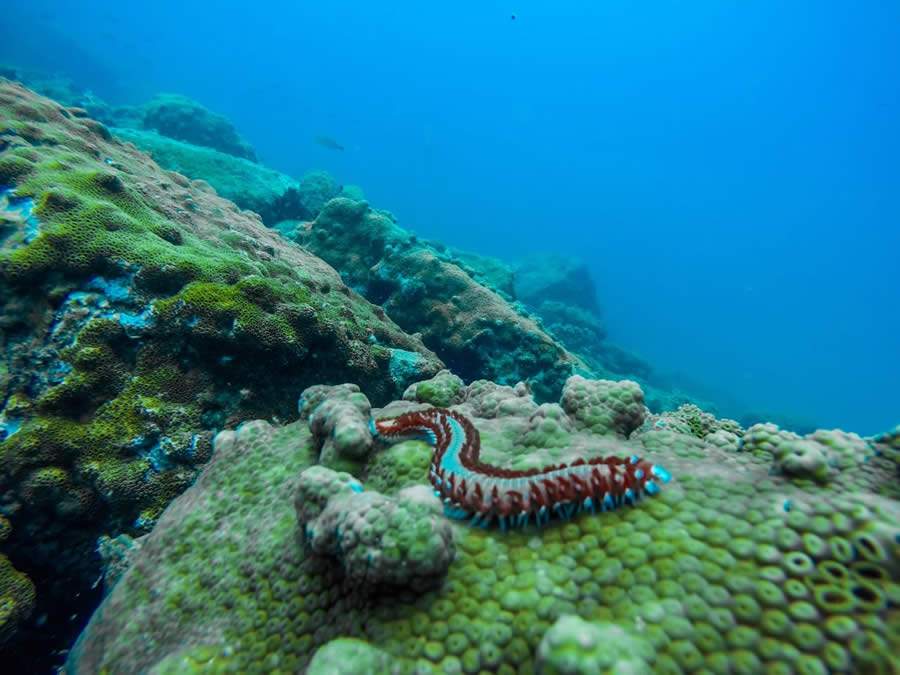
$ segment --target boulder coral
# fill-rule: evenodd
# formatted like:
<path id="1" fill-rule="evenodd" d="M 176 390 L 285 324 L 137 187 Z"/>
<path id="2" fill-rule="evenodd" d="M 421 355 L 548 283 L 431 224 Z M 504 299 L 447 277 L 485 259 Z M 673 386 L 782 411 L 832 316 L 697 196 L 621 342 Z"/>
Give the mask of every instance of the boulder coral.
<path id="1" fill-rule="evenodd" d="M 392 537 L 399 551 L 410 551 L 402 542 L 433 535 L 439 516 L 423 504 L 421 533 L 408 534 L 409 521 L 389 519 L 391 509 L 429 486 L 428 443 L 413 439 L 374 451 L 353 477 L 317 466 L 318 443 L 303 420 L 280 428 L 258 421 L 217 435 L 213 457 L 195 484 L 168 508 L 70 654 L 68 672 L 302 672 L 320 672 L 345 655 L 354 668 L 400 673 L 761 672 L 891 673 L 897 669 L 900 539 L 900 486 L 886 445 L 866 439 L 872 457 L 842 469 L 840 484 L 800 481 L 770 471 L 772 457 L 720 447 L 675 429 L 633 429 L 639 419 L 604 415 L 641 396 L 632 386 L 573 382 L 586 394 L 561 405 L 536 403 L 525 389 L 480 382 L 469 384 L 450 409 L 479 431 L 483 460 L 499 467 L 544 466 L 600 456 L 638 454 L 668 467 L 674 478 L 657 496 L 606 513 L 587 513 L 509 532 L 442 521 L 453 533 L 455 556 L 437 583 L 425 588 L 382 587 L 340 565 L 340 534 L 330 518 L 321 552 L 313 549 L 299 522 L 315 522 L 330 508 L 351 518 L 347 504 L 378 487 L 364 507 L 373 514 L 381 544 Z M 376 422 L 431 409 L 429 404 L 405 399 L 371 411 Z"/>

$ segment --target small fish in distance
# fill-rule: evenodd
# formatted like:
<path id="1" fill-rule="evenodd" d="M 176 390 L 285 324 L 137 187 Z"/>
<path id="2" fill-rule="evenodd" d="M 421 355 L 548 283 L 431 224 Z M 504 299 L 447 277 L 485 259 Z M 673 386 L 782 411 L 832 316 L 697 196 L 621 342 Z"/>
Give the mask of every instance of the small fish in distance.
<path id="1" fill-rule="evenodd" d="M 328 136 L 321 135 L 315 137 L 315 142 L 323 147 L 331 150 L 342 151 L 345 149 L 344 146 L 339 143 L 334 139 Z"/>

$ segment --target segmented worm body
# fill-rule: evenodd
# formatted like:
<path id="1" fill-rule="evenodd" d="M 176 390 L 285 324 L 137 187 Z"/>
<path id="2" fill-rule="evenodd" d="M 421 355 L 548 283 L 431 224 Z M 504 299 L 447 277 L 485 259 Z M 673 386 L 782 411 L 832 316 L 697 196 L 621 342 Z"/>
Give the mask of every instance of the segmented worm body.
<path id="1" fill-rule="evenodd" d="M 659 484 L 670 481 L 670 475 L 664 468 L 634 456 L 624 458 L 609 456 L 526 470 L 503 469 L 480 461 L 480 435 L 470 420 L 456 412 L 441 407 L 406 413 L 394 418 L 372 421 L 373 434 L 388 442 L 420 437 L 434 447 L 429 476 L 436 493 L 443 501 L 448 517 L 471 520 L 472 524 L 488 526 L 496 522 L 503 529 L 531 524 L 543 525 L 553 518 L 567 519 L 581 511 L 607 511 L 629 503 L 634 504 L 644 495 L 653 495 L 659 492 Z"/>

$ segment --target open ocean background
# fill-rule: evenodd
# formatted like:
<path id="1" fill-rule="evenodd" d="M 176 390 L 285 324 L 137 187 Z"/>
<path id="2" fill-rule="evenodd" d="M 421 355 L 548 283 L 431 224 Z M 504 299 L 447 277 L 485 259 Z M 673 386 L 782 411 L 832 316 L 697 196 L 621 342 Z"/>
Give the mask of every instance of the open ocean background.
<path id="1" fill-rule="evenodd" d="M 231 119 L 267 165 L 298 176 L 312 168 L 325 168 L 343 182 L 361 184 L 373 205 L 394 211 L 403 227 L 455 246 L 507 259 L 552 252 L 578 255 L 591 265 L 611 339 L 732 414 L 753 409 L 867 434 L 893 427 L 900 409 L 900 124 L 900 4 L 819 2 L 564 2 L 302 2 L 32 0 L 5 4 L 0 30 L 0 61 L 61 72 L 115 102 L 140 102 L 161 91 L 183 92 Z M 347 151 L 331 152 L 312 141 L 322 133 L 339 140 Z"/>

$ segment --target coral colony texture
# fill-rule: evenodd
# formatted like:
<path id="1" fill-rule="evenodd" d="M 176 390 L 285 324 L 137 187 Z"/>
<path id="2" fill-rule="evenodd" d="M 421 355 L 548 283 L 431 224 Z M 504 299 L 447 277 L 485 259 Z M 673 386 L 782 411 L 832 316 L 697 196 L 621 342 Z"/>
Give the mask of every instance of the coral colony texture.
<path id="1" fill-rule="evenodd" d="M 296 180 L 265 168 L 227 120 L 182 97 L 163 96 L 140 108 L 115 109 L 52 80 L 41 85 L 64 106 L 0 79 L 0 661 L 13 672 L 116 673 L 612 673 L 897 673 L 900 663 L 900 427 L 868 439 L 839 430 L 803 430 L 725 419 L 660 385 L 648 364 L 608 343 L 589 277 L 572 261 L 524 261 L 518 267 L 417 239 L 355 189 L 317 171 Z"/>
<path id="2" fill-rule="evenodd" d="M 166 510 L 70 654 L 69 672 L 347 672 L 740 673 L 893 672 L 897 644 L 898 510 L 896 464 L 889 446 L 838 432 L 820 432 L 816 438 L 783 440 L 778 430 L 756 430 L 731 446 L 720 439 L 744 431 L 728 420 L 702 419 L 713 430 L 666 422 L 647 413 L 637 385 L 571 377 L 558 403 L 537 404 L 527 390 L 478 381 L 467 386 L 446 371 L 410 387 L 402 400 L 374 410 L 356 386 L 312 387 L 300 397 L 301 420 L 280 428 L 259 420 L 217 435 L 213 457 L 196 482 Z M 829 475 L 785 469 L 780 443 L 814 443 L 818 451 L 836 459 Z M 503 519 L 520 521 L 504 533 Z"/>

